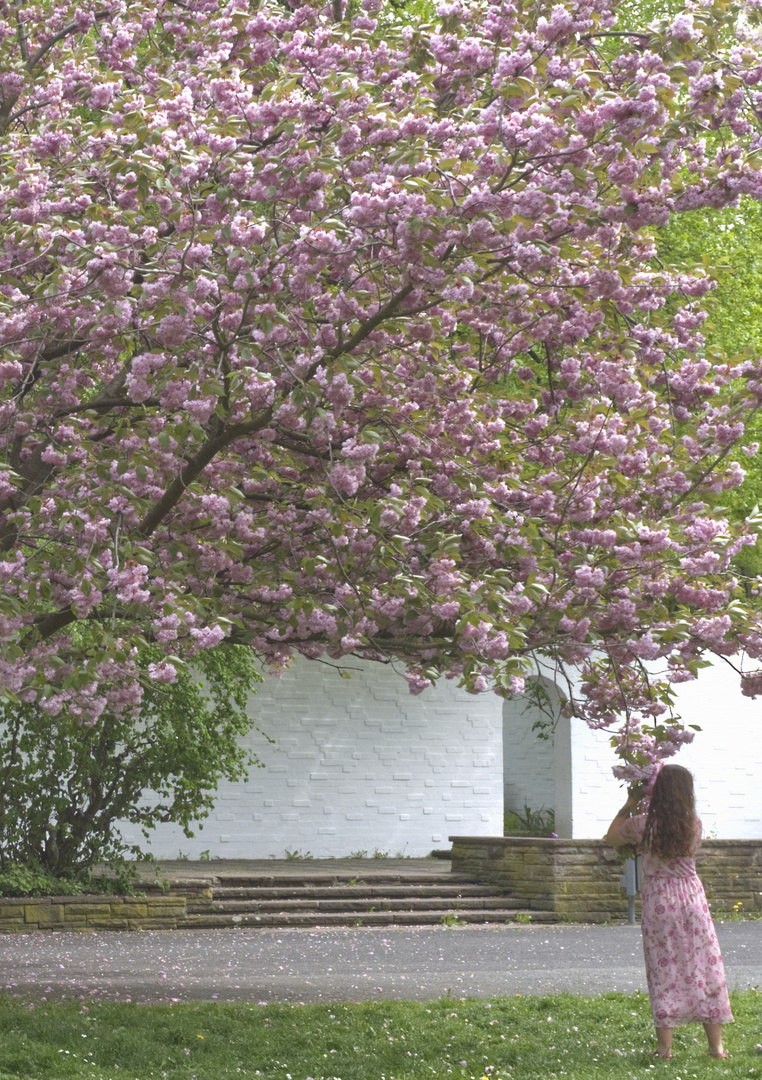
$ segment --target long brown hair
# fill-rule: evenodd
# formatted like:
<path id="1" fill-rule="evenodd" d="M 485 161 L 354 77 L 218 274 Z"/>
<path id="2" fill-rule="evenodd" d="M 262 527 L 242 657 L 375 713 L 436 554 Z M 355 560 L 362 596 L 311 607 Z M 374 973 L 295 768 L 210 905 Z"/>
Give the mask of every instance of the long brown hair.
<path id="1" fill-rule="evenodd" d="M 643 845 L 648 851 L 665 860 L 689 856 L 695 848 L 696 821 L 693 776 L 687 769 L 675 764 L 668 764 L 663 766 L 655 782 L 651 798 L 644 832 Z"/>

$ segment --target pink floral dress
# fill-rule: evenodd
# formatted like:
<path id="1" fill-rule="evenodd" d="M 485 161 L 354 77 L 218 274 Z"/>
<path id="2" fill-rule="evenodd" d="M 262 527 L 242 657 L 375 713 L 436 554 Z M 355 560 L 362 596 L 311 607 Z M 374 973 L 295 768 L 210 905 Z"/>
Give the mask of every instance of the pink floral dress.
<path id="1" fill-rule="evenodd" d="M 722 958 L 703 887 L 695 869 L 695 853 L 701 842 L 701 822 L 697 818 L 695 845 L 691 856 L 665 862 L 641 848 L 647 815 L 638 815 L 627 820 L 620 827 L 619 836 L 638 848 L 641 854 L 642 892 L 642 908 L 641 923 L 647 980 L 654 1022 L 657 1027 L 675 1027 L 692 1021 L 726 1023 L 733 1020 L 729 1002 Z"/>

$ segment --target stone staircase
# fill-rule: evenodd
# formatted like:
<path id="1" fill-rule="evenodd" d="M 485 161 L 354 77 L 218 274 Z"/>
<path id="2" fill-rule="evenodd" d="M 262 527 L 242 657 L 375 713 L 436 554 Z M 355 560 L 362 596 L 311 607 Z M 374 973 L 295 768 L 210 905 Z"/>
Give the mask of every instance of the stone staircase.
<path id="1" fill-rule="evenodd" d="M 169 881 L 171 894 L 186 896 L 187 914 L 181 925 L 185 928 L 266 927 L 272 928 L 447 925 L 519 922 L 557 922 L 556 913 L 530 910 L 525 902 L 505 895 L 495 888 L 475 882 L 472 878 L 453 874 L 367 870 L 328 873 L 305 870 L 264 873 L 218 873 L 205 881 Z"/>

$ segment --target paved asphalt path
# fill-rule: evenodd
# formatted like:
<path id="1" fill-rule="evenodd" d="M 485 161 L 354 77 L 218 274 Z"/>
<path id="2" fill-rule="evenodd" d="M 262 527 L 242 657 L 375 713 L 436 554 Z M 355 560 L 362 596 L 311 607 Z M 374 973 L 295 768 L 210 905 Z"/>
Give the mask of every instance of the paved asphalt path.
<path id="1" fill-rule="evenodd" d="M 480 997 L 567 991 L 589 995 L 610 991 L 629 992 L 646 989 L 639 928 L 630 926 L 513 926 L 306 930 L 250 930 L 78 933 L 41 933 L 0 936 L 0 989 L 26 1000 L 68 998 L 148 1002 L 201 1000 L 271 1002 L 357 1001 L 385 998 L 428 1000 L 448 995 Z M 762 982 L 762 921 L 719 924 L 718 931 L 731 990 L 752 987 Z"/>

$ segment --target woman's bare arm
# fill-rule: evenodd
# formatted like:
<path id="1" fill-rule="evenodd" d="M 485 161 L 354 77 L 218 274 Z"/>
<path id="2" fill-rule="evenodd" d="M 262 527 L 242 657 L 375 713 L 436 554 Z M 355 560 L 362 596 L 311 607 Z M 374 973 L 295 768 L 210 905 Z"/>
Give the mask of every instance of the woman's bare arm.
<path id="1" fill-rule="evenodd" d="M 606 841 L 614 847 L 621 847 L 631 842 L 630 840 L 622 837 L 620 830 L 625 821 L 631 817 L 639 802 L 640 798 L 638 794 L 630 793 L 624 806 L 620 809 L 610 825 L 605 837 Z"/>

